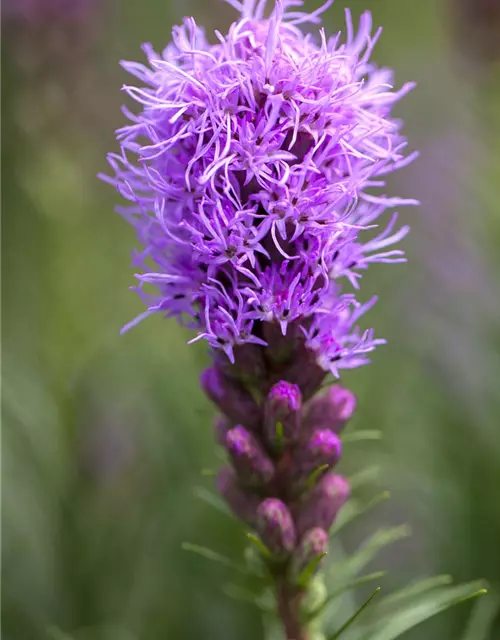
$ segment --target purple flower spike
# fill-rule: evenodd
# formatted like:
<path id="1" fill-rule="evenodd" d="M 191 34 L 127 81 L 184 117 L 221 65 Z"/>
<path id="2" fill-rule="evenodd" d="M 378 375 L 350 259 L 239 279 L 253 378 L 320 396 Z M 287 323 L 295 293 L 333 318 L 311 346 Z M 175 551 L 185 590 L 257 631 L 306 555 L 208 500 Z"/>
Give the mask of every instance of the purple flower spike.
<path id="1" fill-rule="evenodd" d="M 349 485 L 347 480 L 342 476 L 335 474 L 327 474 L 321 478 L 309 495 L 305 496 L 296 509 L 296 516 L 295 520 L 298 534 L 303 535 L 307 530 L 319 527 L 328 531 L 334 522 L 339 511 L 349 497 Z"/>
<path id="2" fill-rule="evenodd" d="M 254 527 L 256 522 L 256 516 L 259 499 L 250 493 L 247 493 L 240 485 L 234 471 L 229 467 L 223 467 L 218 474 L 216 483 L 217 489 L 235 515 L 249 526 Z"/>
<path id="3" fill-rule="evenodd" d="M 261 502 L 257 510 L 257 530 L 263 542 L 270 551 L 278 558 L 286 557 L 294 548 L 296 540 L 295 527 L 290 513 L 287 507 L 281 500 L 274 498 L 269 498 Z"/>
<path id="4" fill-rule="evenodd" d="M 339 385 L 335 385 L 328 388 L 328 390 L 323 394 L 314 398 L 309 404 L 306 411 L 303 426 L 305 433 L 310 432 L 314 429 L 328 429 L 338 434 L 347 422 L 353 416 L 356 406 L 356 396 L 349 390 Z"/>
<path id="5" fill-rule="evenodd" d="M 315 558 L 326 553 L 328 549 L 328 532 L 318 526 L 306 532 L 302 537 L 298 546 L 294 553 L 294 570 L 298 576 Z"/>
<path id="6" fill-rule="evenodd" d="M 250 394 L 236 382 L 226 377 L 215 367 L 210 367 L 203 372 L 200 379 L 201 385 L 206 394 L 213 403 L 222 411 L 232 424 L 244 422 L 249 428 L 253 428 L 259 425 L 261 417 L 259 408 Z"/>
<path id="7" fill-rule="evenodd" d="M 338 377 L 340 369 L 367 364 L 368 354 L 384 341 L 358 328 L 358 321 L 376 300 L 363 303 L 343 288 L 358 289 L 362 273 L 373 262 L 404 262 L 403 250 L 392 248 L 408 233 L 408 227 L 397 228 L 397 214 L 384 221 L 385 211 L 418 202 L 385 196 L 386 175 L 412 161 L 416 154 L 405 155 L 406 140 L 400 132 L 401 123 L 390 115 L 394 105 L 414 87 L 411 82 L 394 91 L 393 73 L 369 60 L 381 30 L 373 32 L 370 12 L 362 13 L 357 34 L 348 11 L 346 35 L 304 34 L 298 25 L 317 23 L 332 1 L 310 14 L 296 10 L 301 0 L 277 0 L 269 18 L 264 18 L 265 0 L 227 1 L 242 14 L 225 35 L 217 32 L 217 43 L 212 45 L 191 17 L 173 29 L 172 42 L 159 54 L 148 44 L 142 46 L 148 63 L 122 62 L 124 69 L 136 78 L 137 86 L 125 85 L 123 90 L 139 105 L 136 114 L 124 109 L 128 123 L 116 131 L 121 150 L 108 156 L 114 176 L 103 176 L 130 205 L 119 210 L 134 227 L 142 247 L 135 257 L 137 291 L 148 309 L 123 329 L 156 312 L 174 318 L 198 331 L 194 340 L 203 339 L 238 367 L 238 350 L 243 344 L 269 347 L 269 363 L 295 362 L 295 342 L 301 342 L 319 368 Z M 363 232 L 381 226 L 366 239 Z M 279 378 L 295 382 L 293 375 Z M 276 340 L 277 331 L 286 341 Z"/>
<path id="8" fill-rule="evenodd" d="M 280 432 L 284 443 L 292 442 L 296 440 L 299 434 L 302 403 L 302 399 L 300 390 L 298 386 L 285 381 L 280 381 L 271 388 L 266 399 L 264 410 L 264 424 L 267 438 L 269 443 L 276 443 Z"/>
<path id="9" fill-rule="evenodd" d="M 232 460 L 234 466 L 238 474 L 243 481 L 248 484 L 257 486 L 264 485 L 270 481 L 274 474 L 274 466 L 254 436 L 242 426 L 236 426 L 227 432 L 225 440 L 225 446 Z"/>

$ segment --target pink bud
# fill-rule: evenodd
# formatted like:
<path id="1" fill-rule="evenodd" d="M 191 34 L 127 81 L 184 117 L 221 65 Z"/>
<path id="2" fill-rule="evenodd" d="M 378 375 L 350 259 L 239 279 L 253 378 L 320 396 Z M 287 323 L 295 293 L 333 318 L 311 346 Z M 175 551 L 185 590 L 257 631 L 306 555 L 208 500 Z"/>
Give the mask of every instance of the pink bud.
<path id="1" fill-rule="evenodd" d="M 327 474 L 321 478 L 317 485 L 313 488 L 311 492 L 302 499 L 295 510 L 297 530 L 299 534 L 304 534 L 307 530 L 318 527 L 328 531 L 334 522 L 339 511 L 349 497 L 349 485 L 347 480 L 342 476 L 335 474 Z"/>
<path id="2" fill-rule="evenodd" d="M 225 440 L 225 446 L 232 460 L 235 469 L 239 476 L 245 483 L 258 486 L 264 485 L 270 481 L 274 474 L 274 466 L 273 464 L 257 440 L 249 431 L 242 426 L 236 426 L 227 432 Z"/>
<path id="3" fill-rule="evenodd" d="M 298 386 L 285 381 L 280 381 L 273 386 L 269 392 L 266 399 L 264 411 L 264 423 L 265 431 L 268 442 L 273 443 L 277 442 L 277 435 L 278 423 L 281 423 L 283 441 L 287 443 L 295 441 L 298 437 L 299 433 L 302 403 L 302 398 L 300 390 Z"/>
<path id="4" fill-rule="evenodd" d="M 279 558 L 285 557 L 294 549 L 296 538 L 295 529 L 291 514 L 286 506 L 281 500 L 274 498 L 269 498 L 261 502 L 257 510 L 257 530 L 263 542 L 270 551 Z"/>
<path id="5" fill-rule="evenodd" d="M 344 388 L 339 385 L 333 385 L 324 394 L 317 396 L 310 401 L 306 409 L 303 424 L 303 428 L 305 432 L 310 432 L 314 429 L 328 429 L 338 434 L 354 413 L 356 406 L 356 396 L 349 390 Z"/>
<path id="6" fill-rule="evenodd" d="M 253 528 L 256 522 L 256 513 L 259 502 L 259 498 L 248 492 L 240 486 L 234 470 L 229 467 L 224 467 L 219 472 L 216 483 L 217 489 L 230 508 L 234 515 Z"/>

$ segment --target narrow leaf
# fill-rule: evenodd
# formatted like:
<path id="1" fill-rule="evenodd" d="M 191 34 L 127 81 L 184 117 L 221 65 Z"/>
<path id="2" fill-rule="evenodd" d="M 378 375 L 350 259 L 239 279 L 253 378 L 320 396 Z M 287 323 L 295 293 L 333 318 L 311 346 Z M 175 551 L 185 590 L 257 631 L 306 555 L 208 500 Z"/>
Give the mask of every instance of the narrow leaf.
<path id="1" fill-rule="evenodd" d="M 358 488 L 367 484 L 371 484 L 375 483 L 378 478 L 380 474 L 380 466 L 376 466 L 374 465 L 354 474 L 348 478 L 351 491 L 353 491 Z"/>
<path id="2" fill-rule="evenodd" d="M 330 603 L 346 592 L 368 583 L 372 581 L 377 580 L 385 576 L 388 573 L 384 571 L 379 571 L 368 574 L 350 582 L 337 589 L 330 594 L 328 596 L 321 605 L 308 614 L 308 619 L 310 620 L 318 616 L 323 613 Z"/>
<path id="3" fill-rule="evenodd" d="M 409 536 L 411 532 L 410 528 L 406 525 L 379 530 L 364 543 L 355 554 L 347 558 L 344 562 L 337 566 L 337 574 L 348 577 L 357 575 L 378 553 L 381 549 L 390 544 Z"/>
<path id="4" fill-rule="evenodd" d="M 272 558 L 272 555 L 268 548 L 264 545 L 260 539 L 253 534 L 251 533 L 246 533 L 247 537 L 257 548 L 262 555 L 267 558 Z"/>
<path id="5" fill-rule="evenodd" d="M 329 468 L 329 464 L 324 464 L 315 469 L 311 474 L 308 479 L 306 485 L 308 489 L 312 488 L 315 484 L 318 477 L 321 473 Z"/>
<path id="6" fill-rule="evenodd" d="M 309 563 L 302 571 L 299 576 L 297 581 L 298 585 L 302 587 L 306 587 L 309 582 L 322 559 L 327 555 L 327 551 L 314 557 Z"/>
<path id="7" fill-rule="evenodd" d="M 207 559 L 220 563 L 241 573 L 247 574 L 244 568 L 238 565 L 228 558 L 211 549 L 187 542 L 182 543 L 183 550 L 195 553 Z"/>
<path id="8" fill-rule="evenodd" d="M 342 508 L 331 530 L 333 536 L 337 533 L 356 518 L 362 515 L 390 497 L 389 492 L 385 491 L 371 499 L 368 503 L 362 505 L 359 501 L 351 500 Z"/>
<path id="9" fill-rule="evenodd" d="M 345 631 L 349 628 L 360 615 L 370 604 L 374 598 L 379 592 L 381 588 L 379 586 L 363 604 L 344 624 L 340 629 L 328 638 L 328 640 L 337 640 L 341 635 Z"/>
<path id="10" fill-rule="evenodd" d="M 342 438 L 342 443 L 351 443 L 363 441 L 379 441 L 383 439 L 383 435 L 381 431 L 377 430 L 358 430 L 345 434 Z"/>
<path id="11" fill-rule="evenodd" d="M 73 636 L 63 631 L 57 627 L 50 627 L 46 632 L 48 638 L 52 640 L 74 640 Z"/>
<path id="12" fill-rule="evenodd" d="M 500 592 L 489 592 L 488 598 L 479 598 L 475 605 L 462 640 L 488 640 L 493 625 L 496 617 L 500 609 Z"/>
<path id="13" fill-rule="evenodd" d="M 424 621 L 455 605 L 466 601 L 486 593 L 482 582 L 478 581 L 454 587 L 444 587 L 439 593 L 433 592 L 423 597 L 415 604 L 398 613 L 391 612 L 367 627 L 358 640 L 393 640 Z"/>
<path id="14" fill-rule="evenodd" d="M 284 431 L 283 425 L 279 420 L 276 424 L 276 431 L 275 436 L 277 445 L 281 445 L 283 441 L 283 437 Z"/>
<path id="15" fill-rule="evenodd" d="M 391 606 L 424 593 L 430 590 L 447 585 L 450 585 L 453 581 L 452 577 L 448 575 L 440 575 L 429 578 L 425 578 L 412 583 L 400 590 L 388 595 L 381 601 L 377 605 L 379 609 Z"/>
<path id="16" fill-rule="evenodd" d="M 235 600 L 252 604 L 263 611 L 272 612 L 273 608 L 269 606 L 265 606 L 254 593 L 247 589 L 244 589 L 231 583 L 222 586 L 222 590 L 225 595 Z"/>
<path id="17" fill-rule="evenodd" d="M 218 511 L 232 517 L 231 513 L 225 502 L 223 501 L 221 497 L 215 494 L 204 487 L 199 486 L 194 488 L 193 492 L 196 497 L 214 508 Z"/>

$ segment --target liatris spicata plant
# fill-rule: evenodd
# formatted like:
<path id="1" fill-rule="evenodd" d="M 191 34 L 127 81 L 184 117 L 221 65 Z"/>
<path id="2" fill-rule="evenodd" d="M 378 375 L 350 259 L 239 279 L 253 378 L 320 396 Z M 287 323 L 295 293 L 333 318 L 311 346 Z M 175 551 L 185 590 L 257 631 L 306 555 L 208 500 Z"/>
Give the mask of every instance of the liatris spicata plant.
<path id="1" fill-rule="evenodd" d="M 415 159 L 416 153 L 405 155 L 406 141 L 400 132 L 401 122 L 391 117 L 392 106 L 414 87 L 410 82 L 393 91 L 393 73 L 369 62 L 381 29 L 373 32 L 370 12 L 363 13 L 357 33 L 346 9 L 347 36 L 303 35 L 301 25 L 317 24 L 333 0 L 310 14 L 300 11 L 301 0 L 277 0 L 269 17 L 265 17 L 266 0 L 227 0 L 241 15 L 225 35 L 216 31 L 216 44 L 210 44 L 192 17 L 173 29 L 173 41 L 158 55 L 149 44 L 143 46 L 149 65 L 126 62 L 122 66 L 139 80 L 140 86 L 125 86 L 123 90 L 141 106 L 138 114 L 123 110 L 130 123 L 117 131 L 122 152 L 108 155 L 115 177 L 105 177 L 131 205 L 119 210 L 135 228 L 143 249 L 133 257 L 139 271 L 137 291 L 148 309 L 123 329 L 154 313 L 175 317 L 209 343 L 213 363 L 201 376 L 201 387 L 221 412 L 215 423 L 216 439 L 226 451 L 229 462 L 218 474 L 217 488 L 235 515 L 251 529 L 264 573 L 274 588 L 276 608 L 289 640 L 311 639 L 314 616 L 307 598 L 329 543 L 329 531 L 350 494 L 349 481 L 335 470 L 341 454 L 340 432 L 355 410 L 355 395 L 338 384 L 326 386 L 327 376 L 338 378 L 341 370 L 368 364 L 368 354 L 385 341 L 357 324 L 376 299 L 361 302 L 356 296 L 362 272 L 373 262 L 404 262 L 403 250 L 392 247 L 408 233 L 408 226 L 397 228 L 397 214 L 392 214 L 374 234 L 386 210 L 418 202 L 384 195 L 385 176 Z"/>

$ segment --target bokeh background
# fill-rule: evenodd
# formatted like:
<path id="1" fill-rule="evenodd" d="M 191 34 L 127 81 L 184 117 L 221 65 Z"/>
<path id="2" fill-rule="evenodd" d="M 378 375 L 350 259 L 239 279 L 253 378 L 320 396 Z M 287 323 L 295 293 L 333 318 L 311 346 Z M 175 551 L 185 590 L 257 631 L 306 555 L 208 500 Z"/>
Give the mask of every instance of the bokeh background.
<path id="1" fill-rule="evenodd" d="M 120 338 L 118 329 L 141 311 L 140 301 L 128 288 L 134 281 L 129 257 L 135 241 L 131 228 L 112 210 L 119 197 L 95 176 L 106 169 L 105 152 L 117 149 L 112 132 L 122 124 L 120 87 L 127 77 L 117 64 L 120 59 L 141 59 L 140 44 L 149 40 L 159 49 L 168 41 L 171 25 L 192 14 L 210 30 L 227 27 L 235 12 L 218 0 L 2 0 L 2 40 L 3 492 L 3 631 L 5 640 L 107 640 L 256 639 L 264 636 L 258 611 L 249 604 L 228 598 L 223 586 L 235 579 L 229 569 L 180 550 L 183 541 L 206 545 L 238 560 L 245 542 L 242 527 L 201 500 L 214 482 L 202 469 L 215 469 L 219 461 L 211 433 L 212 410 L 198 388 L 198 376 L 207 359 L 203 344 L 187 346 L 187 332 L 155 316 Z M 388 550 L 372 567 L 391 569 L 381 585 L 386 592 L 417 576 L 450 573 L 459 581 L 483 577 L 490 581 L 492 599 L 500 585 L 500 252 L 500 0 L 350 0 L 355 16 L 368 7 L 385 32 L 375 52 L 378 62 L 395 67 L 398 83 L 414 78 L 419 86 L 398 109 L 413 147 L 421 150 L 421 158 L 391 181 L 391 192 L 422 200 L 421 208 L 403 212 L 413 231 L 405 242 L 409 264 L 390 267 L 376 265 L 363 280 L 366 299 L 375 291 L 381 298 L 369 321 L 390 343 L 377 351 L 371 366 L 345 374 L 344 382 L 360 395 L 355 427 L 383 430 L 384 441 L 346 446 L 344 470 L 355 471 L 374 464 L 380 467 L 379 486 L 390 490 L 393 498 L 343 532 L 341 541 L 348 550 L 381 524 L 410 523 L 414 536 Z M 464 604 L 407 634 L 415 640 L 455 640 L 466 623 L 471 607 Z M 324 18 L 329 31 L 342 27 L 344 0 L 338 0 Z M 499 619 L 487 638 L 500 638 Z"/>

